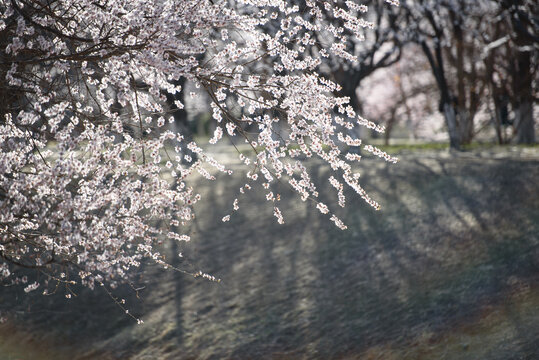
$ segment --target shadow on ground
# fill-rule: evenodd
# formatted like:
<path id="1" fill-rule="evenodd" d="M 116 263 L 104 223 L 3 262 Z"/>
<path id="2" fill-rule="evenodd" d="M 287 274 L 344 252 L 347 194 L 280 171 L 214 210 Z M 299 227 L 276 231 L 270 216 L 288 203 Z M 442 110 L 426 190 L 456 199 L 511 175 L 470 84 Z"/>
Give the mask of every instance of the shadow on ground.
<path id="1" fill-rule="evenodd" d="M 390 166 L 375 160 L 362 160 L 362 178 L 365 189 L 383 205 L 382 212 L 375 212 L 356 195 L 348 192 L 346 209 L 334 209 L 350 228 L 341 232 L 310 204 L 299 201 L 283 184 L 272 189 L 284 199 L 279 202 L 287 223 L 278 226 L 260 188 L 239 198 L 240 209 L 225 225 L 219 220 L 229 212 L 243 180 L 239 174 L 220 182 L 202 184 L 203 201 L 196 210 L 197 218 L 190 229 L 192 240 L 189 245 L 167 244 L 169 258 L 181 251 L 186 255 L 174 264 L 189 270 L 203 270 L 223 280 L 219 284 L 146 265 L 136 277 L 136 286 L 145 287 L 137 293 L 127 286 L 114 292 L 126 300 L 130 310 L 144 319 L 145 324 L 136 326 L 103 291 L 79 290 L 77 298 L 68 300 L 61 293 L 51 297 L 23 296 L 19 289 L 1 288 L 0 308 L 17 309 L 6 324 L 0 325 L 0 359 L 112 359 L 121 358 L 144 359 L 296 359 L 300 358 L 341 359 L 539 359 L 539 159 L 510 158 L 492 159 L 475 156 L 447 156 L 443 153 L 407 154 L 399 164 Z M 323 203 L 336 204 L 334 189 L 327 185 L 328 169 L 311 162 Z"/>

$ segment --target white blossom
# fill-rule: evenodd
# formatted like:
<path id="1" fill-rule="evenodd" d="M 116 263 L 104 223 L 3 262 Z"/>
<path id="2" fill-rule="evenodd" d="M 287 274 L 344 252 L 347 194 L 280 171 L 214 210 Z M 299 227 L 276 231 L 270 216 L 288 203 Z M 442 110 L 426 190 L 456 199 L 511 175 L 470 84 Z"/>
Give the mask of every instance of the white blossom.
<path id="1" fill-rule="evenodd" d="M 168 130 L 165 97 L 186 90 L 175 83 L 181 78 L 195 85 L 188 98 L 201 99 L 206 93 L 217 128 L 209 142 L 213 145 L 223 138 L 223 122 L 229 137 L 242 136 L 255 155 L 240 154 L 240 160 L 249 170 L 241 195 L 260 179 L 265 189 L 282 178 L 305 200 L 319 198 L 317 186 L 302 159 L 318 157 L 335 172 L 329 181 L 337 190 L 338 205 L 345 207 L 343 184 L 347 184 L 374 208 L 380 207 L 360 186 L 350 164 L 360 157 L 342 154 L 343 145 L 358 146 L 361 140 L 343 134 L 355 126 L 366 126 L 380 132 L 385 129 L 356 115 L 346 99 L 333 94 L 341 87 L 318 73 L 322 60 L 330 55 L 344 62 L 357 60 L 347 50 L 344 28 L 359 38 L 372 24 L 357 16 L 367 9 L 350 1 L 305 1 L 305 9 L 283 0 L 243 0 L 236 2 L 197 0 L 168 1 L 158 0 L 134 0 L 128 1 L 62 0 L 48 3 L 45 11 L 16 0 L 0 2 L 0 33 L 6 42 L 1 73 L 4 83 L 0 97 L 17 105 L 16 110 L 1 109 L 0 131 L 0 280 L 26 284 L 28 279 L 16 275 L 17 264 L 41 269 L 58 282 L 78 282 L 90 287 L 106 282 L 112 286 L 128 277 L 129 269 L 138 267 L 145 257 L 165 266 L 157 245 L 164 239 L 189 241 L 186 227 L 195 216 L 192 208 L 201 198 L 187 182 L 195 171 L 208 180 L 217 179 L 211 171 L 233 173 L 205 152 L 202 146 Z M 364 149 L 393 163 L 396 159 L 371 146 Z M 320 50 L 316 34 L 333 41 L 326 49 Z M 285 220 L 278 206 L 272 210 L 280 225 Z M 269 191 L 266 199 L 276 204 L 281 196 Z M 341 229 L 347 227 L 333 214 L 330 219 Z M 323 26 L 327 16 L 342 26 Z M 41 283 L 35 282 L 23 288 L 27 292 L 37 289 Z M 317 200 L 317 208 L 325 215 L 330 209 Z M 65 270 L 65 265 L 79 275 L 74 281 Z M 201 272 L 194 275 L 218 282 L 213 276 Z M 174 107 L 184 109 L 185 101 L 174 100 Z M 239 209 L 237 198 L 233 204 L 234 211 Z M 257 130 L 244 132 L 246 126 Z"/>

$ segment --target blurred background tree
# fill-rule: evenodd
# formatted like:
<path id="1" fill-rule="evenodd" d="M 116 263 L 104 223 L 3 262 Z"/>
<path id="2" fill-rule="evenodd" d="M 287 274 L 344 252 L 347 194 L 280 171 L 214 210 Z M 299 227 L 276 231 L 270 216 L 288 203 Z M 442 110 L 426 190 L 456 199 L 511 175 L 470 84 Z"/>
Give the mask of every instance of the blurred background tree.
<path id="1" fill-rule="evenodd" d="M 538 102 L 537 94 L 539 51 L 538 33 L 539 25 L 539 5 L 534 1 L 527 1 L 409 0 L 402 1 L 393 18 L 398 20 L 389 29 L 394 30 L 395 45 L 401 47 L 398 51 L 402 55 L 378 76 L 379 89 L 369 96 L 370 82 L 365 88 L 365 113 L 375 121 L 385 123 L 388 129 L 385 141 L 389 142 L 393 127 L 400 122 L 407 124 L 404 135 L 413 138 L 417 138 L 417 126 L 432 130 L 420 132 L 422 140 L 440 140 L 432 121 L 441 118 L 435 116 L 431 102 L 433 97 L 438 98 L 438 111 L 443 117 L 443 126 L 451 147 L 457 149 L 475 140 L 492 141 L 502 144 L 511 142 L 533 144 L 537 125 L 534 116 Z M 367 75 L 369 82 L 376 81 L 372 71 Z M 424 71 L 430 67 L 430 76 Z"/>
<path id="2" fill-rule="evenodd" d="M 384 144 L 408 142 L 449 142 L 451 148 L 458 149 L 475 141 L 502 144 L 535 144 L 537 125 L 536 117 L 539 99 L 537 95 L 539 58 L 539 5 L 534 0 L 508 1 L 480 0 L 400 0 L 400 7 L 394 7 L 381 0 L 370 0 L 362 3 L 369 8 L 365 18 L 372 23 L 375 29 L 364 29 L 365 42 L 350 35 L 347 51 L 357 56 L 357 64 L 346 63 L 330 56 L 321 67 L 322 75 L 342 85 L 336 95 L 349 97 L 354 110 L 365 117 L 388 128 L 383 140 Z M 190 127 L 200 135 L 206 135 L 212 130 L 202 123 L 208 109 L 193 105 L 188 120 L 198 122 Z M 329 39 L 316 38 L 319 48 L 327 48 Z M 326 26 L 342 26 L 337 18 L 327 21 Z M 364 139 L 380 136 L 374 132 L 358 134 Z M 304 20 L 311 21 L 312 15 L 303 11 Z M 305 1 L 295 0 L 299 7 L 305 7 Z"/>

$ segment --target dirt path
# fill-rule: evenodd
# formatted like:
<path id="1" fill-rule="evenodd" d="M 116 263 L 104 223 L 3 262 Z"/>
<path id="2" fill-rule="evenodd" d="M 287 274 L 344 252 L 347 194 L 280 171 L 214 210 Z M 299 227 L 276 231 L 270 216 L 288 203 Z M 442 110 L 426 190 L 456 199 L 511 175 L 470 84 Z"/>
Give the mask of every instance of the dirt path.
<path id="1" fill-rule="evenodd" d="M 218 284 L 147 266 L 141 271 L 138 284 L 145 287 L 138 298 L 127 288 L 117 290 L 136 314 L 141 314 L 146 324 L 137 326 L 102 292 L 81 291 L 77 299 L 67 300 L 61 296 L 27 298 L 12 289 L 0 289 L 0 307 L 18 306 L 15 318 L 0 327 L 0 359 L 124 358 L 141 359 L 296 359 L 300 358 L 339 359 L 539 359 L 539 152 L 533 149 L 523 155 L 505 154 L 466 154 L 454 157 L 443 152 L 403 154 L 400 164 L 389 166 L 377 160 L 362 159 L 363 186 L 384 206 L 381 212 L 372 211 L 358 196 L 347 193 L 347 207 L 338 213 L 350 228 L 342 232 L 309 204 L 303 203 L 282 186 L 273 189 L 282 195 L 281 207 L 287 223 L 278 226 L 263 193 L 257 190 L 240 199 L 240 210 L 224 225 L 219 219 L 228 214 L 242 179 L 236 175 L 216 184 L 201 181 L 204 200 L 196 210 L 198 219 L 191 228 L 192 240 L 188 246 L 168 245 L 168 254 L 183 252 L 186 259 L 176 264 L 187 269 L 202 269 L 222 279 Z M 329 170 L 312 162 L 319 184 L 323 184 Z M 319 187 L 323 202 L 330 204 L 335 189 Z"/>

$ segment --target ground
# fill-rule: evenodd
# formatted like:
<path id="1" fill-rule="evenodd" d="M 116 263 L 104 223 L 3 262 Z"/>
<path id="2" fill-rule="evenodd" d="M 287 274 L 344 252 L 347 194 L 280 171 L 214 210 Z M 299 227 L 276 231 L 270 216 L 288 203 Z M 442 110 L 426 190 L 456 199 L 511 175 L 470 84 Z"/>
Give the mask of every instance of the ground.
<path id="1" fill-rule="evenodd" d="M 361 175 L 365 189 L 383 205 L 378 213 L 348 191 L 346 209 L 335 209 L 348 226 L 346 232 L 338 229 L 310 203 L 303 203 L 281 184 L 272 190 L 281 194 L 280 205 L 287 223 L 278 226 L 263 193 L 258 189 L 240 198 L 240 210 L 224 225 L 220 218 L 229 213 L 243 178 L 237 174 L 214 183 L 194 178 L 204 198 L 196 209 L 197 218 L 189 230 L 193 237 L 189 245 L 167 244 L 165 250 L 170 259 L 181 250 L 185 257 L 173 263 L 187 270 L 203 270 L 223 280 L 217 283 L 146 265 L 137 276 L 138 294 L 127 286 L 114 292 L 125 299 L 130 310 L 145 321 L 139 326 L 119 309 L 103 290 L 78 290 L 78 297 L 67 300 L 62 293 L 52 296 L 25 296 L 20 289 L 6 288 L 0 290 L 0 308 L 13 310 L 8 321 L 0 326 L 0 359 L 501 359 L 539 359 L 539 151 L 538 147 L 482 151 L 478 150 L 455 154 L 443 150 L 402 152 L 399 164 L 391 165 L 365 156 L 361 163 Z M 309 164 L 318 179 L 322 201 L 331 204 L 336 191 L 325 183 L 329 169 L 312 160 Z M 222 158 L 230 163 L 225 151 L 220 151 Z"/>

